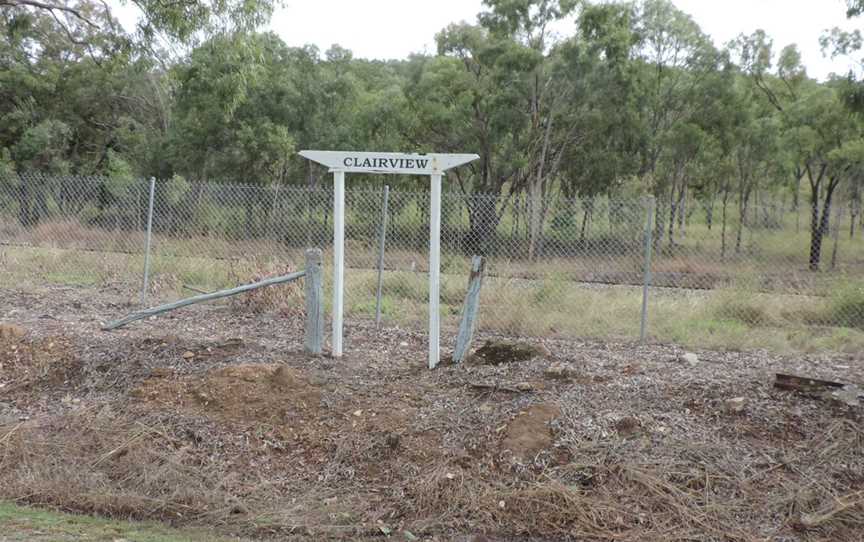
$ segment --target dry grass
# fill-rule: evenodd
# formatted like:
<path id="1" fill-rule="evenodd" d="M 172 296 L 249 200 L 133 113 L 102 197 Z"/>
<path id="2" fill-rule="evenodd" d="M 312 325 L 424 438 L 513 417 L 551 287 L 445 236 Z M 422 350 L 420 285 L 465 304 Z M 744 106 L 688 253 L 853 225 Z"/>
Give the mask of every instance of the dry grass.
<path id="1" fill-rule="evenodd" d="M 864 522 L 864 503 L 860 491 L 840 494 L 820 480 L 822 466 L 833 465 L 838 476 L 861 464 L 864 433 L 859 425 L 839 421 L 780 461 L 743 467 L 734 449 L 694 440 L 666 442 L 661 450 L 642 440 L 630 441 L 611 448 L 588 443 L 570 446 L 566 452 L 579 460 L 555 467 L 540 458 L 533 467 L 494 474 L 482 468 L 461 468 L 448 461 L 425 466 L 418 478 L 409 482 L 398 469 L 393 472 L 387 506 L 417 534 L 439 532 L 478 532 L 608 541 L 673 540 L 754 540 L 753 519 L 769 517 L 788 527 L 798 540 L 855 540 Z M 0 430 L 0 475 L 3 496 L 20 502 L 119 518 L 156 519 L 175 524 L 213 524 L 236 533 L 297 533 L 329 538 L 357 537 L 377 531 L 374 511 L 360 509 L 346 493 L 339 500 L 342 506 L 310 523 L 316 514 L 297 502 L 313 498 L 308 487 L 292 489 L 262 477 L 241 474 L 212 443 L 189 441 L 197 428 L 162 417 L 114 410 L 104 405 L 49 419 L 36 419 Z M 382 441 L 366 438 L 343 439 L 321 471 L 325 484 L 354 488 L 358 474 L 377 461 L 412 472 L 416 467 Z M 560 441 L 567 441 L 568 422 L 560 422 Z"/>
<path id="2" fill-rule="evenodd" d="M 735 349 L 767 348 L 782 352 L 830 350 L 848 352 L 864 347 L 864 330 L 859 326 L 864 310 L 859 301 L 860 284 L 850 276 L 838 286 L 832 276 L 819 278 L 807 273 L 789 279 L 795 288 L 775 288 L 771 278 L 741 260 L 707 265 L 680 252 L 659 261 L 654 273 L 668 281 L 725 284 L 719 280 L 733 263 L 740 273 L 732 285 L 711 290 L 652 288 L 650 295 L 648 334 L 655 340 L 677 342 L 685 345 Z M 481 329 L 528 336 L 568 336 L 638 338 L 641 290 L 635 286 L 574 283 L 577 277 L 599 280 L 633 280 L 639 278 L 637 260 L 595 258 L 590 260 L 551 260 L 529 267 L 525 262 L 491 261 L 482 296 Z M 7 281 L 119 287 L 129 292 L 129 301 L 137 300 L 143 257 L 115 252 L 93 252 L 40 248 L 1 247 L 0 252 L 0 276 Z M 212 292 L 297 266 L 304 256 L 298 251 L 279 251 L 280 257 L 246 257 L 224 260 L 184 255 L 182 246 L 158 246 L 151 263 L 150 299 L 169 300 L 190 295 L 189 287 Z M 407 326 L 425 326 L 428 290 L 426 272 L 404 270 L 410 259 L 421 270 L 425 260 L 411 253 L 395 251 L 388 255 L 388 266 L 396 266 L 384 273 L 383 315 L 386 321 Z M 453 256 L 445 259 L 441 287 L 441 312 L 445 327 L 457 325 L 467 278 L 467 259 Z M 375 314 L 376 271 L 350 266 L 346 271 L 346 312 L 350 318 L 367 318 Z M 291 286 L 264 290 L 244 299 L 245 310 L 298 310 L 300 303 Z M 259 255 L 250 245 L 238 244 L 234 250 Z M 531 279 L 523 278 L 535 275 L 542 268 L 542 276 Z"/>
<path id="3" fill-rule="evenodd" d="M 270 312 L 278 312 L 283 315 L 302 314 L 304 294 L 302 281 L 295 281 L 290 283 L 253 290 L 231 299 L 232 306 L 235 310 L 255 313 Z M 231 282 L 235 284 L 247 284 L 295 272 L 297 269 L 293 264 L 261 259 L 233 262 L 230 273 Z"/>
<path id="4" fill-rule="evenodd" d="M 3 496 L 29 504 L 48 505 L 64 510 L 92 513 L 122 518 L 199 521 L 205 518 L 230 517 L 231 495 L 221 485 L 217 463 L 202 462 L 203 457 L 194 455 L 191 449 L 177 444 L 186 439 L 158 419 L 139 419 L 104 406 L 97 410 L 87 409 L 61 417 L 31 420 L 7 430 L 2 445 Z"/>

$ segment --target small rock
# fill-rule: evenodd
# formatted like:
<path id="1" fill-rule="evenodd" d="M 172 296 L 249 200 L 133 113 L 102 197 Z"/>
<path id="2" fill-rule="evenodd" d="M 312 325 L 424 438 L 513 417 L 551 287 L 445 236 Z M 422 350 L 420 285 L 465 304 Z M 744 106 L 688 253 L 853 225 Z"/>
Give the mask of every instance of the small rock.
<path id="1" fill-rule="evenodd" d="M 353 411 L 353 415 L 356 417 L 361 417 L 363 412 L 361 408 L 360 410 Z"/>
<path id="2" fill-rule="evenodd" d="M 864 398 L 864 389 L 854 385 L 847 385 L 839 390 L 832 392 L 832 396 L 837 400 L 849 406 L 855 407 L 861 405 L 862 403 L 860 399 Z"/>
<path id="3" fill-rule="evenodd" d="M 571 380 L 575 375 L 575 371 L 569 365 L 558 362 L 554 362 L 544 372 L 544 374 L 547 378 L 559 380 Z"/>
<path id="4" fill-rule="evenodd" d="M 195 353 L 191 351 L 187 351 L 182 354 L 182 358 L 187 360 L 195 357 Z"/>
<path id="5" fill-rule="evenodd" d="M 695 353 L 687 352 L 678 357 L 680 361 L 687 363 L 692 366 L 692 365 L 696 365 L 700 362 L 698 357 Z"/>
<path id="6" fill-rule="evenodd" d="M 744 397 L 736 397 L 734 398 L 726 399 L 724 402 L 724 408 L 727 413 L 739 413 L 743 412 L 748 400 Z"/>

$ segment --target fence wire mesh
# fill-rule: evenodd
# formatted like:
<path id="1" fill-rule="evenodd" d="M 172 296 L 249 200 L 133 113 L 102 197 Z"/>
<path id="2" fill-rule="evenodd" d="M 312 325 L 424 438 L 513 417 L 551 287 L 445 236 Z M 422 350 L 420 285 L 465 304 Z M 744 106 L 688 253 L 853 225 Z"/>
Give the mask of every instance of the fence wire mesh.
<path id="1" fill-rule="evenodd" d="M 502 197 L 445 193 L 442 200 L 441 308 L 444 331 L 456 328 L 473 254 L 485 255 L 487 272 L 481 297 L 479 329 L 511 335 L 638 338 L 646 280 L 648 338 L 708 347 L 795 350 L 854 350 L 864 348 L 864 231 L 856 208 L 837 200 L 826 220 L 813 229 L 810 206 L 781 201 L 742 204 L 730 199 L 663 201 L 649 205 L 647 199 Z M 301 267 L 306 247 L 323 248 L 327 265 L 332 259 L 333 197 L 331 188 L 191 183 L 177 177 L 155 182 L 152 222 L 151 267 L 147 290 L 152 299 L 166 300 L 221 288 Z M 150 184 L 146 179 L 62 176 L 31 173 L 0 178 L 0 241 L 4 282 L 56 283 L 121 287 L 136 301 L 142 282 Z M 384 190 L 363 188 L 346 191 L 346 319 L 370 319 L 375 317 L 381 234 L 385 235 L 380 306 L 384 325 L 425 326 L 427 318 L 429 193 L 390 190 L 386 200 L 387 218 L 384 230 Z M 289 309 L 296 299 L 274 297 L 265 308 Z"/>

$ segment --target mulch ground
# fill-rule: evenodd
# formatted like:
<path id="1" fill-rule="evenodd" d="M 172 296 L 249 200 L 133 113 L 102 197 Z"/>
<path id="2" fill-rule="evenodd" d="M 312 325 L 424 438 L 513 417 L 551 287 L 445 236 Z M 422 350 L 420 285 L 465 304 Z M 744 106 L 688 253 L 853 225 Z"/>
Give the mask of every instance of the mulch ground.
<path id="1" fill-rule="evenodd" d="M 238 304 L 195 306 L 111 332 L 99 331 L 100 323 L 131 312 L 121 290 L 53 288 L 1 289 L 0 293 L 0 465 L 0 498 L 116 517 L 152 518 L 176 524 L 212 524 L 227 532 L 265 538 L 441 540 L 862 540 L 864 531 L 864 426 L 861 408 L 773 388 L 776 371 L 844 382 L 864 382 L 864 355 L 783 357 L 763 352 L 697 352 L 698 362 L 687 361 L 675 345 L 529 339 L 541 354 L 519 363 L 450 365 L 427 370 L 424 333 L 355 323 L 346 328 L 344 359 L 304 356 L 302 318 L 290 312 L 251 313 Z"/>

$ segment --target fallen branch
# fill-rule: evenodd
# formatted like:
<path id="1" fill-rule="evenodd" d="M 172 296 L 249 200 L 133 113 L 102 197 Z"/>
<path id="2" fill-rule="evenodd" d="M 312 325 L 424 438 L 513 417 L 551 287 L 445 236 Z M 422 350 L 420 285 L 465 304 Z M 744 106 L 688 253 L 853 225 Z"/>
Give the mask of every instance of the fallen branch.
<path id="1" fill-rule="evenodd" d="M 864 398 L 864 390 L 854 384 L 848 384 L 793 375 L 776 373 L 774 386 L 780 389 L 796 391 L 812 397 L 833 399 L 849 406 L 856 407 L 861 405 L 861 398 Z"/>
<path id="2" fill-rule="evenodd" d="M 836 382 L 780 373 L 776 373 L 774 386 L 780 389 L 790 390 L 808 393 L 820 393 L 843 388 L 844 384 Z"/>
<path id="3" fill-rule="evenodd" d="M 305 276 L 306 270 L 264 280 L 259 282 L 228 289 L 184 299 L 179 301 L 142 310 L 131 314 L 119 320 L 103 325 L 101 329 L 105 331 L 115 329 L 124 326 L 129 323 L 183 307 L 194 304 L 230 296 L 264 287 L 293 281 Z"/>
<path id="4" fill-rule="evenodd" d="M 519 383 L 514 386 L 499 385 L 494 383 L 469 383 L 469 386 L 474 389 L 488 389 L 494 391 L 504 391 L 514 393 L 522 393 L 534 391 L 534 387 L 530 383 L 525 382 Z"/>

